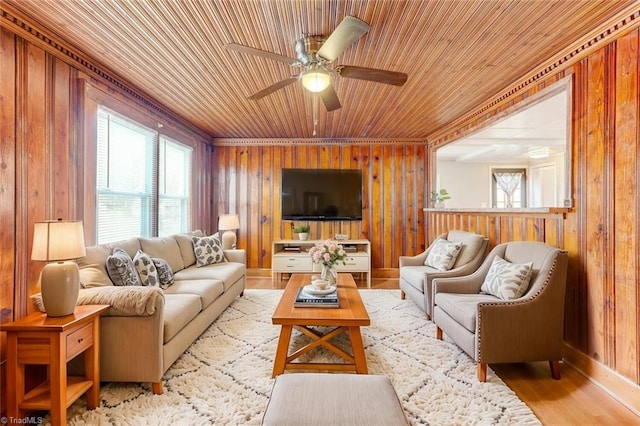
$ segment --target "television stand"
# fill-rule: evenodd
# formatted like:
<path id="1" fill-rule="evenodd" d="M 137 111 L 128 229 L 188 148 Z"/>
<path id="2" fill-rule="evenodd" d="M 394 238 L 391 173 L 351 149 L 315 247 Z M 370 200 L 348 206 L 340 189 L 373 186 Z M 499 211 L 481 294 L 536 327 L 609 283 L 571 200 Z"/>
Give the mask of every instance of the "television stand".
<path id="1" fill-rule="evenodd" d="M 323 243 L 326 240 L 275 240 L 272 244 L 272 257 L 271 261 L 272 277 L 274 283 L 281 280 L 282 273 L 320 273 L 321 265 L 314 264 L 308 252 L 311 247 L 319 243 Z M 363 239 L 334 241 L 344 247 L 349 247 L 345 261 L 345 265 L 337 264 L 336 268 L 338 272 L 361 273 L 366 275 L 367 288 L 371 288 L 371 249 L 370 240 Z"/>

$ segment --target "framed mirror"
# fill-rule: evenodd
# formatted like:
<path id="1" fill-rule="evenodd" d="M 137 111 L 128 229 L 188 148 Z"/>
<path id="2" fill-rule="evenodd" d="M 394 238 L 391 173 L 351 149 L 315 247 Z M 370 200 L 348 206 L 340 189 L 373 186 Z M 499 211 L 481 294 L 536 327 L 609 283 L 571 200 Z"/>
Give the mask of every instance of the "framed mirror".
<path id="1" fill-rule="evenodd" d="M 572 207 L 571 170 L 571 92 L 571 75 L 507 110 L 493 121 L 469 134 L 436 150 L 435 189 L 445 188 L 452 198 L 446 202 L 446 208 L 508 208 L 521 209 Z"/>

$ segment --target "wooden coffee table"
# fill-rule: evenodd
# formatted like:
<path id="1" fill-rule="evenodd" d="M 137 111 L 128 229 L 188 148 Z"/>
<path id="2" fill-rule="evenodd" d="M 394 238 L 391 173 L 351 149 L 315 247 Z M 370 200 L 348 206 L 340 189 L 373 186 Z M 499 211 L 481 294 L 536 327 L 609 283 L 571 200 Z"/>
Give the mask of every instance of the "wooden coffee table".
<path id="1" fill-rule="evenodd" d="M 360 327 L 370 325 L 370 319 L 351 274 L 345 273 L 339 273 L 337 281 L 340 308 L 293 307 L 298 288 L 311 282 L 311 274 L 292 274 L 281 299 L 272 317 L 273 324 L 282 326 L 278 343 L 274 364 L 272 378 L 288 370 L 354 371 L 366 375 L 368 371 Z M 297 358 L 319 346 L 322 346 L 344 359 L 345 363 L 312 363 L 292 362 Z M 291 335 L 294 328 L 313 339 L 311 343 L 289 355 L 289 348 Z M 352 355 L 333 344 L 328 340 L 344 332 L 348 332 L 352 351 Z M 311 328 L 313 326 L 326 326 L 335 328 L 324 335 Z"/>

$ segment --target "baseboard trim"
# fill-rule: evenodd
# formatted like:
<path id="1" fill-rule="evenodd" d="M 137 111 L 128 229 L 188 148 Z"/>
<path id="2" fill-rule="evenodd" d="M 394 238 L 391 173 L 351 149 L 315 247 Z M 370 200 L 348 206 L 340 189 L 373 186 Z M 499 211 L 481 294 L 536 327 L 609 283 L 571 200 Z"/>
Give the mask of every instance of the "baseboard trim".
<path id="1" fill-rule="evenodd" d="M 270 268 L 266 269 L 267 268 L 247 268 L 246 275 L 250 277 L 272 277 L 272 272 Z"/>
<path id="2" fill-rule="evenodd" d="M 632 381 L 598 362 L 572 346 L 565 342 L 564 347 L 564 361 L 613 398 L 622 404 L 636 415 L 640 417 L 640 386 Z"/>

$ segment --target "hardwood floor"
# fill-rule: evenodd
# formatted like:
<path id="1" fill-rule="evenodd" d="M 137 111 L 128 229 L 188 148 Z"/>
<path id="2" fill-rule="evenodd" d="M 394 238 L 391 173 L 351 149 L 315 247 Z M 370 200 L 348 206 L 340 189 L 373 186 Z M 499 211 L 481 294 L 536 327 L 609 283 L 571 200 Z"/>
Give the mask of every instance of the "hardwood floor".
<path id="1" fill-rule="evenodd" d="M 562 380 L 552 380 L 547 362 L 535 363 L 490 365 L 496 373 L 534 412 L 544 425 L 640 425 L 640 418 L 570 366 L 561 364 Z M 286 278 L 274 285 L 270 277 L 247 277 L 247 288 L 262 289 L 285 288 Z M 398 289 L 398 278 L 372 278 L 372 289 Z M 356 279 L 357 286 L 366 289 L 366 282 Z"/>

